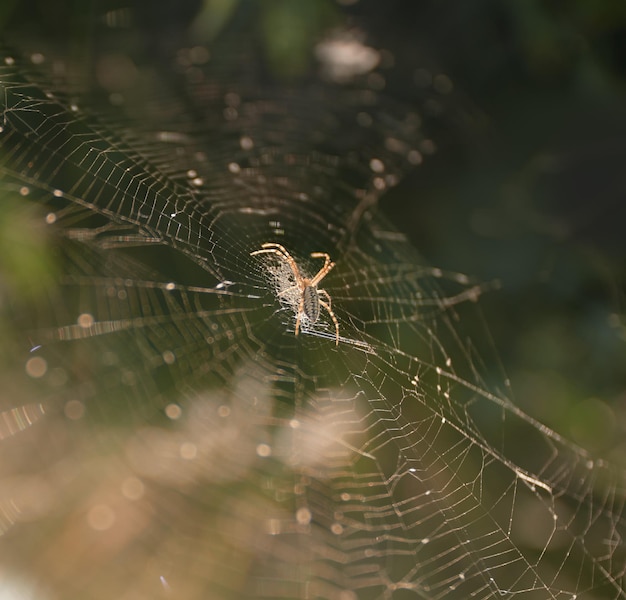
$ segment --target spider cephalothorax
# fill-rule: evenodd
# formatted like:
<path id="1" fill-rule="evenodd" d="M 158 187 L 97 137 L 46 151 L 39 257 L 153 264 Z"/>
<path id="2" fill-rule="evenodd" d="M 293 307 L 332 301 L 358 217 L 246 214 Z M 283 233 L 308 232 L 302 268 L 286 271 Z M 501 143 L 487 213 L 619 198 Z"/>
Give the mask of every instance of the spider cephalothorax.
<path id="1" fill-rule="evenodd" d="M 335 326 L 336 332 L 336 346 L 339 341 L 339 325 L 331 307 L 331 298 L 326 291 L 317 287 L 319 283 L 330 271 L 335 265 L 327 253 L 315 252 L 310 254 L 311 258 L 323 258 L 325 263 L 314 277 L 310 278 L 303 277 L 297 264 L 286 249 L 282 245 L 275 243 L 264 243 L 261 250 L 254 251 L 250 255 L 256 255 L 265 253 L 278 255 L 281 259 L 285 261 L 291 270 L 295 281 L 295 285 L 279 292 L 282 296 L 296 287 L 299 293 L 295 330 L 295 336 L 299 334 L 302 317 L 314 324 L 319 318 L 321 307 L 325 308 L 329 314 Z"/>

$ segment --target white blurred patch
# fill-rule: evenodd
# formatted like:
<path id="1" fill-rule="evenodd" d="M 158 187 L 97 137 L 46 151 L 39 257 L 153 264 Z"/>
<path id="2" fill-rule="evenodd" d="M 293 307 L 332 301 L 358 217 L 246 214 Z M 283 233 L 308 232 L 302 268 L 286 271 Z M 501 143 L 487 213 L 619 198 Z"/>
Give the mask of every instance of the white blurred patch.
<path id="1" fill-rule="evenodd" d="M 315 52 L 316 56 L 322 65 L 324 73 L 331 80 L 342 83 L 369 72 L 379 65 L 381 58 L 380 53 L 373 48 L 365 45 L 354 34 L 343 34 L 324 40 L 316 45 Z"/>
<path id="2" fill-rule="evenodd" d="M 0 600 L 44 600 L 50 596 L 45 594 L 41 588 L 34 583 L 31 583 L 10 572 L 0 571 Z"/>

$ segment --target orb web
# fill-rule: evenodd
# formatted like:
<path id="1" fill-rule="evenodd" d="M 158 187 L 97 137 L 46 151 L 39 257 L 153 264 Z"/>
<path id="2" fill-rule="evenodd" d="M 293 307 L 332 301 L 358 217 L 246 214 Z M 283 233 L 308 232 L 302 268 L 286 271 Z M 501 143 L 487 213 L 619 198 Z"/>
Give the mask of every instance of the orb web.
<path id="1" fill-rule="evenodd" d="M 379 199 L 433 148 L 418 111 L 396 105 L 377 90 L 377 80 L 308 83 L 303 87 L 233 83 L 211 64 L 184 72 L 180 93 L 160 94 L 154 81 L 144 82 L 152 100 L 148 106 L 129 101 L 122 115 L 48 85 L 44 70 L 4 48 L 0 76 L 3 121 L 0 136 L 0 187 L 12 220 L 24 211 L 45 241 L 44 252 L 51 257 L 50 278 L 29 282 L 28 294 L 9 280 L 3 314 L 8 366 L 0 375 L 10 393 L 1 400 L 0 437 L 6 449 L 0 510 L 2 561 L 25 581 L 36 581 L 44 598 L 164 597 L 197 598 L 481 598 L 560 599 L 624 598 L 624 476 L 525 414 L 513 403 L 506 376 L 495 377 L 482 360 L 492 353 L 481 325 L 480 298 L 487 288 L 465 276 L 431 268 L 378 210 Z M 265 243 L 283 244 L 307 277 L 320 269 L 310 253 L 327 252 L 337 265 L 323 280 L 341 329 L 339 346 L 328 314 L 294 332 L 298 301 L 290 268 L 268 255 L 250 255 Z"/>

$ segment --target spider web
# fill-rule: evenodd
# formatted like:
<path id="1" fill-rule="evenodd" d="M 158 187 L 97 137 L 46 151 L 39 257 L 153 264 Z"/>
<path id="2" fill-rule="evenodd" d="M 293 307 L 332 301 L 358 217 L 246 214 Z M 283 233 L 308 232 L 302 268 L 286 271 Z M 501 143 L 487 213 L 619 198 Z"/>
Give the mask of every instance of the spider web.
<path id="1" fill-rule="evenodd" d="M 624 597 L 624 476 L 515 408 L 507 381 L 482 362 L 490 354 L 478 304 L 485 287 L 464 276 L 431 269 L 376 209 L 378 200 L 433 148 L 418 111 L 399 107 L 376 91 L 376 77 L 330 83 L 319 80 L 287 88 L 258 80 L 248 86 L 210 62 L 183 69 L 179 96 L 149 77 L 121 111 L 47 83 L 46 68 L 4 48 L 0 75 L 3 127 L 0 137 L 0 174 L 8 215 L 27 215 L 46 244 L 52 277 L 30 282 L 28 295 L 9 288 L 3 305 L 6 364 L 0 428 L 4 453 L 0 502 L 1 560 L 10 585 L 36 586 L 40 598 L 453 598 L 587 599 Z M 251 254 L 267 242 L 282 243 L 308 278 L 321 267 L 309 254 L 328 251 L 336 266 L 318 285 L 329 294 L 340 329 L 336 348 L 334 324 L 324 310 L 315 324 L 303 318 L 300 336 L 294 336 L 298 302 L 292 270 L 276 256 Z"/>

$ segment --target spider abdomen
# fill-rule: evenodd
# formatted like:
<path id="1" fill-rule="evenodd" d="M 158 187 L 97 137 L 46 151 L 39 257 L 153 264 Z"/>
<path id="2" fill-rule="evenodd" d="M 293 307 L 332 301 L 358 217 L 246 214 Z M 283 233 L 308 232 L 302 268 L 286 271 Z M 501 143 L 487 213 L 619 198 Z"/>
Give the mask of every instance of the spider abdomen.
<path id="1" fill-rule="evenodd" d="M 308 285 L 304 287 L 302 295 L 302 310 L 304 314 L 311 323 L 315 323 L 318 319 L 320 314 L 320 303 L 317 289 L 313 286 Z"/>

